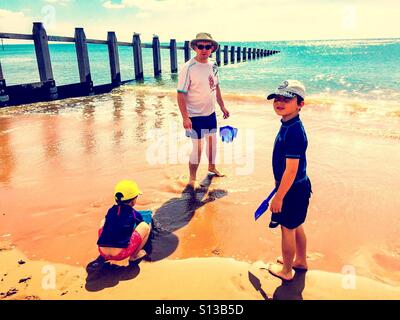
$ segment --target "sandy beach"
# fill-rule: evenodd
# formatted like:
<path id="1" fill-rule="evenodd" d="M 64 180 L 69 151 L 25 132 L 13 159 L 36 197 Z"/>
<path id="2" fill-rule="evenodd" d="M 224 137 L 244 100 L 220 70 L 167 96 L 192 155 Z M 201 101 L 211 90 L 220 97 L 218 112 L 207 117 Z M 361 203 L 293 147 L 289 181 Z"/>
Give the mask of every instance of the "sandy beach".
<path id="1" fill-rule="evenodd" d="M 207 177 L 206 165 L 200 166 L 199 175 L 205 186 L 191 195 L 184 189 L 188 178 L 187 161 L 191 143 L 185 138 L 173 91 L 142 87 L 124 86 L 109 94 L 0 109 L 0 199 L 0 299 L 262 299 L 267 298 L 304 299 L 400 299 L 400 232 L 398 185 L 400 177 L 398 145 L 400 136 L 384 128 L 399 124 L 399 117 L 393 117 L 382 124 L 382 131 L 368 129 L 365 125 L 377 119 L 354 100 L 339 110 L 322 97 L 311 97 L 301 114 L 309 138 L 308 171 L 314 189 L 305 226 L 307 232 L 310 271 L 297 277 L 289 289 L 264 269 L 280 255 L 280 231 L 268 229 L 268 213 L 254 222 L 254 211 L 273 188 L 271 157 L 273 142 L 280 125 L 279 119 L 262 97 L 228 94 L 225 98 L 232 117 L 225 121 L 218 112 L 219 126 L 229 125 L 239 128 L 238 138 L 231 144 L 218 144 L 219 166 L 227 175 L 226 179 Z M 136 180 L 143 192 L 136 208 L 153 210 L 154 226 L 151 254 L 138 265 L 122 270 L 104 270 L 101 263 L 96 264 L 98 253 L 95 245 L 98 225 L 113 202 L 113 185 L 124 177 Z M 55 289 L 43 289 L 43 266 L 55 266 L 57 278 Z M 253 286 L 260 281 L 264 295 Z"/>
<path id="2" fill-rule="evenodd" d="M 390 300 L 399 298 L 400 288 L 361 276 L 346 280 L 342 274 L 313 270 L 306 272 L 297 272 L 292 282 L 283 284 L 280 280 L 270 275 L 266 270 L 267 265 L 260 261 L 251 264 L 230 258 L 193 258 L 178 260 L 166 260 L 155 263 L 144 262 L 119 269 L 104 269 L 94 262 L 84 268 L 61 264 L 55 264 L 45 261 L 30 261 L 21 253 L 15 250 L 1 252 L 0 256 L 6 267 L 1 269 L 0 299 L 37 300 L 81 299 L 88 300 L 129 300 L 133 299 L 146 300 L 252 300 L 275 299 L 281 300 L 320 299 L 380 299 Z M 52 280 L 49 276 L 54 269 L 54 286 L 52 286 Z"/>

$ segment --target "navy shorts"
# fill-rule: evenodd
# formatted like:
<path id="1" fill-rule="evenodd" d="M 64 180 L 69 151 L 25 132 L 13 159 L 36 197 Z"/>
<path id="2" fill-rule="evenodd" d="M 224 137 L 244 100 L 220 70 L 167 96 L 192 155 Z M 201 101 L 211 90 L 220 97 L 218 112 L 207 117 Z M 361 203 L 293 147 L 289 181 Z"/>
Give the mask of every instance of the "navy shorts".
<path id="1" fill-rule="evenodd" d="M 271 220 L 278 222 L 283 226 L 289 229 L 294 229 L 303 224 L 306 218 L 310 198 L 312 191 L 310 179 L 308 178 L 300 182 L 293 184 L 285 196 L 283 200 L 282 210 L 281 213 L 272 213 Z"/>
<path id="2" fill-rule="evenodd" d="M 192 123 L 192 130 L 186 130 L 186 135 L 187 137 L 191 137 L 193 139 L 201 139 L 203 138 L 205 134 L 212 134 L 217 132 L 217 123 L 216 114 L 215 112 L 208 116 L 204 116 L 190 117 L 190 119 Z"/>

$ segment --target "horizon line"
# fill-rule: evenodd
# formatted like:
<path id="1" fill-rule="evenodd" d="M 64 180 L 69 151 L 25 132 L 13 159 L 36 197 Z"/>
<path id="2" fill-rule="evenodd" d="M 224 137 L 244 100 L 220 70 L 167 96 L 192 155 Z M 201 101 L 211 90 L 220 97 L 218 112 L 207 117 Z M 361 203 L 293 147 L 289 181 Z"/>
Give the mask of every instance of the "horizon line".
<path id="1" fill-rule="evenodd" d="M 377 38 L 375 37 L 373 38 L 355 38 L 323 39 L 303 39 L 281 40 L 259 40 L 255 41 L 249 40 L 222 40 L 217 42 L 220 43 L 243 42 L 253 42 L 257 43 L 274 42 L 294 42 L 298 41 L 302 42 L 315 41 L 346 41 L 369 40 L 400 40 L 400 37 L 381 37 Z M 0 38 L 1 42 L 4 42 L 4 40 L 19 41 L 34 41 L 32 40 L 23 40 L 4 38 Z M 12 43 L 8 44 L 4 44 L 4 46 L 11 45 L 28 45 L 32 43 Z M 74 44 L 72 43 L 59 43 L 55 41 L 48 41 L 52 44 Z M 183 40 L 181 41 L 177 41 L 178 43 L 186 41 L 188 40 Z M 94 39 L 97 40 L 102 40 L 106 41 L 106 39 Z M 166 43 L 168 42 L 160 41 L 160 43 Z M 48 35 L 51 36 L 53 35 Z M 173 39 L 175 38 L 170 38 Z"/>

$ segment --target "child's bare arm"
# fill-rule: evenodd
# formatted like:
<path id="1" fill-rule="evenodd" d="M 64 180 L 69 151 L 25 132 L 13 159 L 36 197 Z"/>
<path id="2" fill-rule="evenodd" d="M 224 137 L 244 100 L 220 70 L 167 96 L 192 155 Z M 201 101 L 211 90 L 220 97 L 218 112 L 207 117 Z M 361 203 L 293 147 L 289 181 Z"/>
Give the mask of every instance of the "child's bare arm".
<path id="1" fill-rule="evenodd" d="M 298 169 L 299 163 L 299 159 L 286 158 L 286 167 L 279 187 L 276 194 L 273 199 L 271 203 L 271 211 L 275 213 L 281 212 L 282 207 L 283 199 L 288 191 L 292 185 L 295 179 Z"/>

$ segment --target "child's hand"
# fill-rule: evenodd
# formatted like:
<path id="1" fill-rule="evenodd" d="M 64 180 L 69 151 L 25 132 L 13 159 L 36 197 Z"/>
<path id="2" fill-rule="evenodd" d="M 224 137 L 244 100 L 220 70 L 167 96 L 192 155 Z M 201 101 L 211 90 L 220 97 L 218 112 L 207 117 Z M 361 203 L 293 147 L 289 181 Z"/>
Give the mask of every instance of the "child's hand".
<path id="1" fill-rule="evenodd" d="M 223 118 L 226 119 L 230 116 L 230 114 L 228 110 L 224 107 L 221 107 L 221 111 L 223 112 Z"/>
<path id="2" fill-rule="evenodd" d="M 276 213 L 280 213 L 282 209 L 283 201 L 284 200 L 276 195 L 275 195 L 273 199 L 272 198 L 271 207 L 270 205 L 271 212 Z"/>

